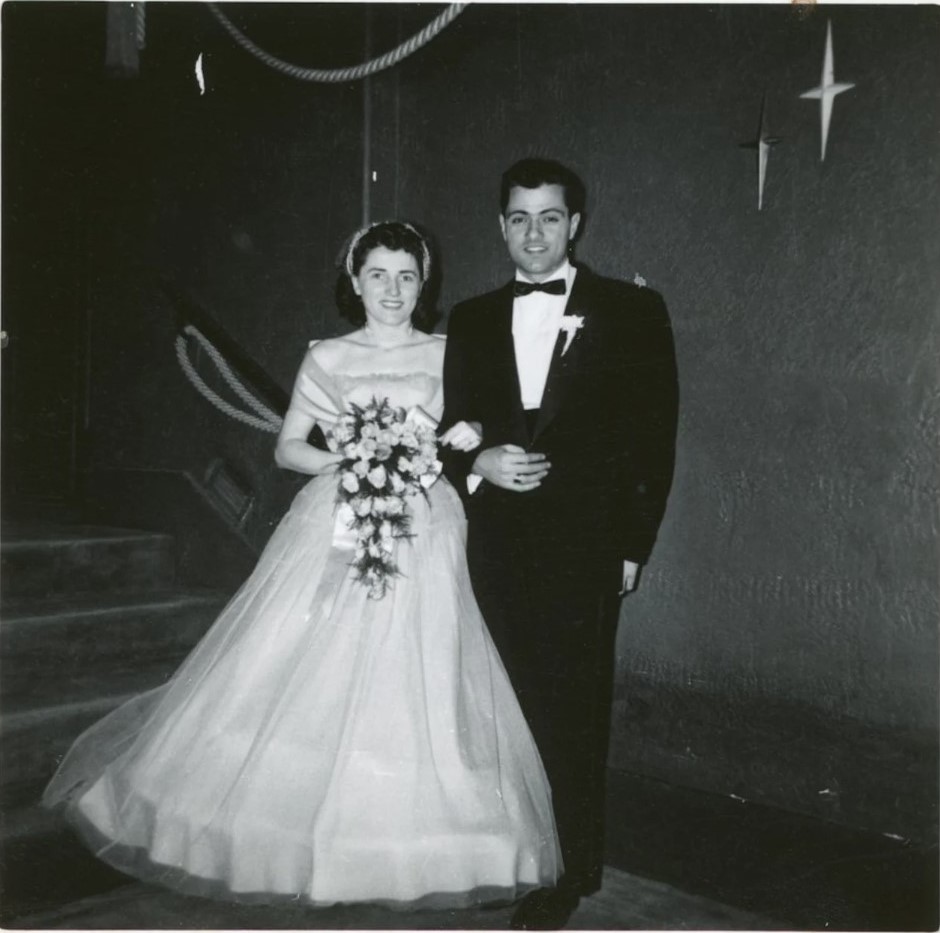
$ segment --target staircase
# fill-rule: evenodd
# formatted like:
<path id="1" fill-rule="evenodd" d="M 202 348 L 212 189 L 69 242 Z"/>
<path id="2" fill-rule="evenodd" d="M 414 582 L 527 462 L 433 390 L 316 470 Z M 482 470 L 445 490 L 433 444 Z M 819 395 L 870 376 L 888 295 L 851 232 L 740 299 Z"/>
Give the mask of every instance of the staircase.
<path id="1" fill-rule="evenodd" d="M 174 540 L 170 535 L 111 528 L 33 522 L 4 525 L 0 534 L 0 803 L 3 812 L 0 827 L 0 926 L 26 913 L 51 908 L 129 881 L 88 854 L 58 815 L 43 810 L 38 804 L 43 788 L 76 735 L 127 698 L 165 682 L 214 620 L 228 596 L 176 585 Z"/>

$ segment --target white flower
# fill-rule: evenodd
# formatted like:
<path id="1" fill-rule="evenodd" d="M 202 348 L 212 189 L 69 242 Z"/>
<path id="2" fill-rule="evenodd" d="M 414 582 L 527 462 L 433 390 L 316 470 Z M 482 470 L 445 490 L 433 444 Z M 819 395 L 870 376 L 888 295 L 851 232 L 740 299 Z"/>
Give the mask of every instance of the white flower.
<path id="1" fill-rule="evenodd" d="M 400 498 L 393 497 L 386 500 L 387 502 L 387 514 L 395 516 L 403 514 L 404 510 L 404 504 Z"/>
<path id="2" fill-rule="evenodd" d="M 350 472 L 345 472 L 342 477 L 342 485 L 345 490 L 350 493 L 356 493 L 359 489 L 359 481 L 355 474 Z"/>
<path id="3" fill-rule="evenodd" d="M 369 470 L 369 460 L 365 459 L 359 459 L 352 466 L 353 472 L 360 478 L 365 476 Z"/>
<path id="4" fill-rule="evenodd" d="M 638 273 L 636 273 L 633 280 L 634 284 L 640 287 L 646 287 L 647 283 L 645 278 Z"/>
<path id="5" fill-rule="evenodd" d="M 422 487 L 426 489 L 431 487 L 437 479 L 441 472 L 442 466 L 439 460 L 426 460 L 422 462 L 422 468 L 419 474 L 419 482 Z"/>
<path id="6" fill-rule="evenodd" d="M 364 497 L 357 500 L 354 504 L 354 510 L 357 516 L 364 517 L 370 515 L 372 512 L 372 499 L 369 497 Z"/>
<path id="7" fill-rule="evenodd" d="M 401 494 L 406 489 L 406 485 L 398 473 L 391 473 L 391 483 L 392 491 L 397 494 Z"/>
<path id="8" fill-rule="evenodd" d="M 331 438 L 339 445 L 345 444 L 353 439 L 354 435 L 353 426 L 344 420 L 339 420 L 328 433 Z"/>
<path id="9" fill-rule="evenodd" d="M 411 461 L 407 458 L 403 456 L 400 456 L 397 463 L 397 470 L 401 473 L 408 473 L 412 472 L 413 468 Z"/>
<path id="10" fill-rule="evenodd" d="M 565 334 L 565 343 L 562 349 L 562 356 L 567 352 L 572 342 L 577 331 L 581 329 L 584 325 L 584 320 L 583 316 L 573 315 L 564 315 L 561 320 L 560 325 L 560 331 Z"/>
<path id="11" fill-rule="evenodd" d="M 367 476 L 369 483 L 377 489 L 384 487 L 387 477 L 386 467 L 379 465 L 369 472 Z"/>

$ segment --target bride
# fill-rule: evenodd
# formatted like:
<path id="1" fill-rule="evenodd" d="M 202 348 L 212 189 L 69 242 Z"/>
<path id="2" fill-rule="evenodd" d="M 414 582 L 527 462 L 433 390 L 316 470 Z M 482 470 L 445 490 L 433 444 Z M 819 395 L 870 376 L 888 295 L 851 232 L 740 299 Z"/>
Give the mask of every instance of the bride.
<path id="1" fill-rule="evenodd" d="M 401 430 L 418 432 L 441 414 L 444 339 L 414 329 L 431 267 L 427 243 L 409 223 L 381 222 L 359 231 L 351 240 L 337 290 L 338 304 L 362 326 L 348 336 L 313 342 L 301 365 L 276 449 L 277 464 L 312 476 L 276 530 L 253 572 L 169 683 L 122 706 L 79 737 L 44 793 L 44 804 L 60 807 L 97 856 L 124 872 L 189 893 L 268 902 L 283 896 L 315 905 L 356 902 L 417 906 L 464 906 L 508 899 L 555 882 L 562 869 L 546 777 L 535 746 L 472 594 L 464 553 L 465 519 L 458 495 L 442 476 L 423 495 L 407 494 L 398 499 L 408 517 L 407 536 L 383 538 L 378 570 L 353 529 L 351 504 L 339 507 L 342 424 L 381 402 L 411 412 Z M 460 423 L 440 441 L 468 451 L 481 441 L 473 425 Z M 306 439 L 318 423 L 336 450 L 315 449 Z"/>

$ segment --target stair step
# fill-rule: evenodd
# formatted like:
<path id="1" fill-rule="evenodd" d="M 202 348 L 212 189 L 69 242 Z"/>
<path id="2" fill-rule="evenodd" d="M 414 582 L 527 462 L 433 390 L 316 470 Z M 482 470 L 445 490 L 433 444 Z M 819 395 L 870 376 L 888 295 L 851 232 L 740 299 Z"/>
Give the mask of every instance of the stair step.
<path id="1" fill-rule="evenodd" d="M 84 594 L 41 601 L 33 599 L 5 599 L 0 639 L 1 668 L 0 691 L 6 713 L 92 698 L 96 691 L 111 693 L 117 683 L 127 681 L 129 689 L 135 689 L 134 675 L 153 668 L 170 669 L 195 645 L 215 619 L 227 599 L 216 591 L 186 591 L 146 594 Z"/>
<path id="2" fill-rule="evenodd" d="M 109 890 L 133 880 L 97 860 L 81 843 L 59 814 L 35 806 L 3 811 L 0 863 L 0 922 L 5 927 L 14 926 L 16 917 L 35 911 L 63 905 L 77 899 Z"/>
<path id="3" fill-rule="evenodd" d="M 70 830 L 60 812 L 47 809 L 35 803 L 21 806 L 4 808 L 2 815 L 2 837 L 4 846 L 23 840 L 55 835 Z"/>
<path id="4" fill-rule="evenodd" d="M 179 664 L 163 662 L 145 671 L 132 671 L 97 683 L 87 682 L 81 686 L 95 698 L 6 714 L 0 720 L 0 787 L 3 807 L 36 802 L 64 756 L 78 735 L 122 703 L 145 691 L 164 684 Z M 115 692 L 105 693 L 106 686 Z"/>
<path id="5" fill-rule="evenodd" d="M 44 598 L 57 594 L 168 589 L 175 579 L 174 539 L 166 534 L 84 525 L 61 525 L 39 522 L 4 524 L 0 537 L 0 581 L 4 598 L 31 596 Z"/>
<path id="6" fill-rule="evenodd" d="M 0 720 L 0 908 L 0 926 L 25 913 L 112 888 L 130 880 L 92 857 L 59 814 L 44 810 L 39 803 L 46 784 L 78 735 L 127 700 L 166 682 L 216 619 L 229 594 L 175 587 L 175 542 L 171 535 L 115 528 L 31 521 L 4 524 L 0 532 L 0 614 L 0 699 L 3 705 Z"/>

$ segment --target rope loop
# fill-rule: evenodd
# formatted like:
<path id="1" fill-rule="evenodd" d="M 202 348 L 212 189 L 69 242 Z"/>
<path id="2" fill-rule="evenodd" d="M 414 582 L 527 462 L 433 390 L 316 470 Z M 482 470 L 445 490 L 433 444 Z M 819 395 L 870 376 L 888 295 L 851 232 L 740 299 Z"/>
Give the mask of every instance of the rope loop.
<path id="1" fill-rule="evenodd" d="M 257 399 L 239 380 L 215 346 L 195 327 L 188 324 L 176 338 L 176 356 L 183 372 L 194 386 L 208 401 L 225 414 L 245 424 L 270 433 L 279 433 L 283 423 L 283 419 Z M 256 414 L 251 414 L 235 407 L 210 388 L 196 371 L 188 355 L 187 336 L 192 336 L 206 352 L 227 384 Z"/>
<path id="2" fill-rule="evenodd" d="M 302 67 L 283 61 L 260 48 L 235 26 L 221 11 L 216 3 L 208 2 L 208 8 L 237 44 L 271 68 L 299 80 L 324 83 L 339 83 L 353 81 L 369 76 L 393 66 L 425 45 L 462 13 L 468 5 L 467 3 L 452 3 L 423 29 L 391 51 L 359 65 L 335 69 L 319 69 Z"/>

